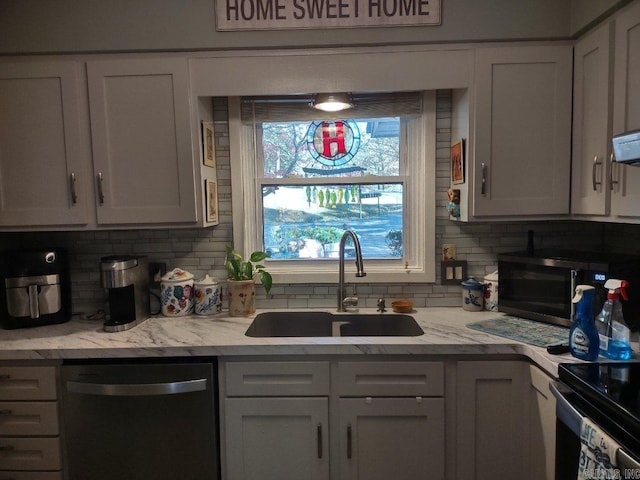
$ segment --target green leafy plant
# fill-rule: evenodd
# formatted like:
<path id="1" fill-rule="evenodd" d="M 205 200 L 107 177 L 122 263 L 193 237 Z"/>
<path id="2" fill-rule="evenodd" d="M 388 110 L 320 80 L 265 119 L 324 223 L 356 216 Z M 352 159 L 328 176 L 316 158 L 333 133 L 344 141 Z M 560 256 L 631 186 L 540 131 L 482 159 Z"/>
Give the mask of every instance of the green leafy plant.
<path id="1" fill-rule="evenodd" d="M 269 257 L 266 253 L 261 251 L 256 251 L 251 254 L 249 260 L 244 260 L 243 256 L 238 251 L 234 250 L 231 246 L 227 245 L 226 250 L 225 267 L 227 271 L 227 275 L 228 279 L 237 281 L 248 280 L 253 280 L 258 277 L 268 294 L 273 282 L 271 274 L 266 271 L 264 265 L 258 263 Z"/>

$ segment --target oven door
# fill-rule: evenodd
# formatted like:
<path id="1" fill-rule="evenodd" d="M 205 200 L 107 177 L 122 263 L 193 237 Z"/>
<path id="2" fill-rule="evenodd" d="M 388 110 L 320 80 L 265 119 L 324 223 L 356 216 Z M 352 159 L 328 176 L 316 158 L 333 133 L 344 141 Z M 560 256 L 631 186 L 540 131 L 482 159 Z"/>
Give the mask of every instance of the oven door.
<path id="1" fill-rule="evenodd" d="M 617 467 L 620 473 L 619 479 L 640 479 L 640 461 L 637 457 L 638 452 L 632 452 L 625 445 L 620 436 L 624 431 L 624 427 L 616 424 L 604 416 L 598 409 L 569 387 L 560 382 L 551 382 L 550 389 L 556 398 L 556 480 L 575 480 L 578 472 L 578 463 L 580 455 L 580 431 L 583 417 L 588 417 L 622 447 L 617 451 L 616 460 Z"/>

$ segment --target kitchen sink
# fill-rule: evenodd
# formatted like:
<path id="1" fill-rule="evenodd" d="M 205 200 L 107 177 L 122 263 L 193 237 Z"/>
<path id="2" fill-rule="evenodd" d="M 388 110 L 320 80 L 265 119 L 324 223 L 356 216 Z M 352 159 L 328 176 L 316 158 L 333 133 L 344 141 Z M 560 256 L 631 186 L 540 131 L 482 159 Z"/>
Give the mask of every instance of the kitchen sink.
<path id="1" fill-rule="evenodd" d="M 329 312 L 313 311 L 305 311 L 301 312 L 267 312 L 258 314 L 244 335 L 252 337 L 307 337 L 388 336 L 419 336 L 425 333 L 412 316 L 404 314 L 379 314 L 343 313 L 333 314 Z"/>

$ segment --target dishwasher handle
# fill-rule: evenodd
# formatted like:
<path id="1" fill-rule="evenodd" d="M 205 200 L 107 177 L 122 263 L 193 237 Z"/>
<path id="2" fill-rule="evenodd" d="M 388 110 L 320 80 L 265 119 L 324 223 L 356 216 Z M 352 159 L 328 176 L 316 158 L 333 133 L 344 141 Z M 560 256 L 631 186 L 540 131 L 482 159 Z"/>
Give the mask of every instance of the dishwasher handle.
<path id="1" fill-rule="evenodd" d="M 207 389 L 207 378 L 163 383 L 137 384 L 111 384 L 89 383 L 73 381 L 67 381 L 66 384 L 67 391 L 71 393 L 105 396 L 158 396 L 203 391 Z"/>
<path id="2" fill-rule="evenodd" d="M 556 398 L 556 413 L 558 418 L 580 439 L 581 425 L 583 416 L 569 401 L 564 394 L 569 391 L 568 388 L 553 380 L 549 385 L 550 390 Z M 621 448 L 618 448 L 616 452 L 616 465 L 618 469 L 640 471 L 640 461 L 634 458 Z"/>

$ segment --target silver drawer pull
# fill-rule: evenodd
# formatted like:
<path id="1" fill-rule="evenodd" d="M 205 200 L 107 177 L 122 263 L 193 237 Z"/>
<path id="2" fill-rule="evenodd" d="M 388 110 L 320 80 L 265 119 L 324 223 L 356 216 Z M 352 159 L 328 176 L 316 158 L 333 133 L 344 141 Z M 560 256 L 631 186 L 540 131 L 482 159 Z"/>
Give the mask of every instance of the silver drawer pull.
<path id="1" fill-rule="evenodd" d="M 2 409 L 4 410 L 0 410 L 0 415 L 11 415 L 13 414 L 12 410 L 8 409 Z"/>
<path id="2" fill-rule="evenodd" d="M 8 445 L 0 445 L 0 452 L 10 452 L 15 450 L 15 447 L 12 445 Z"/>

